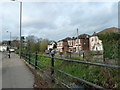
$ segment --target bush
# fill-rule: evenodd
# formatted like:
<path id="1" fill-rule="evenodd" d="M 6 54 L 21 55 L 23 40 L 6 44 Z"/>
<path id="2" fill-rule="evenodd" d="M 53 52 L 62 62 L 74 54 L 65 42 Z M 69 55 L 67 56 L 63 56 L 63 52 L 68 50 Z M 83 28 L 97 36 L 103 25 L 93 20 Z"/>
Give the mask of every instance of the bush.
<path id="1" fill-rule="evenodd" d="M 118 50 L 120 38 L 118 37 L 120 37 L 120 33 L 116 33 L 112 32 L 110 33 L 100 34 L 98 35 L 99 39 L 101 39 L 103 44 L 104 52 L 104 54 L 105 58 L 114 59 L 118 59 L 118 52 L 119 48 Z"/>
<path id="2" fill-rule="evenodd" d="M 18 48 L 15 53 L 18 54 L 19 54 L 20 50 Z"/>

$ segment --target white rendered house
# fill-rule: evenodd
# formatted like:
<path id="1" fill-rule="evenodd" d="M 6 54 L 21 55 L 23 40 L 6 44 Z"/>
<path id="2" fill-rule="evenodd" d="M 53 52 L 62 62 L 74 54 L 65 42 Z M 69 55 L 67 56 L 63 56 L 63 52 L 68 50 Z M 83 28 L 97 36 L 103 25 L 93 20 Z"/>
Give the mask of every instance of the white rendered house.
<path id="1" fill-rule="evenodd" d="M 0 46 L 0 51 L 7 51 L 7 46 Z"/>
<path id="2" fill-rule="evenodd" d="M 51 41 L 50 43 L 49 41 L 48 48 L 46 49 L 51 50 L 52 50 L 56 44 L 56 42 L 55 41 Z"/>
<path id="3" fill-rule="evenodd" d="M 103 41 L 99 40 L 98 36 L 92 36 L 89 38 L 89 42 L 90 48 L 89 46 L 90 50 L 91 51 L 103 51 L 103 47 L 102 42 Z"/>

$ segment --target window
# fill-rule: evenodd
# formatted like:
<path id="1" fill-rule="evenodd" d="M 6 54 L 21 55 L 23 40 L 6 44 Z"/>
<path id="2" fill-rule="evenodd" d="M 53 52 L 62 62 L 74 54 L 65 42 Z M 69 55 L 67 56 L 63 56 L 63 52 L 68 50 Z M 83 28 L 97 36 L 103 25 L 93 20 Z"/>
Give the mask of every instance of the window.
<path id="1" fill-rule="evenodd" d="M 95 41 L 97 41 L 97 37 L 96 36 Z"/>
<path id="2" fill-rule="evenodd" d="M 97 46 L 96 49 L 97 50 L 98 50 Z"/>
<path id="3" fill-rule="evenodd" d="M 94 41 L 93 37 L 92 39 L 92 43 Z"/>

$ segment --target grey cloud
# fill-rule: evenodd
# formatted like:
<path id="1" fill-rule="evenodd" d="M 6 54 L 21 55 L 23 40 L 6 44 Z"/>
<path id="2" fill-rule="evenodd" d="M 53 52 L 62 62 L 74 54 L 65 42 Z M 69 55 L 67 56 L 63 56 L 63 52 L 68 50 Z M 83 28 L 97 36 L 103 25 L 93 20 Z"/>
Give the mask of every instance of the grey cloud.
<path id="1" fill-rule="evenodd" d="M 31 22 L 23 24 L 23 28 L 32 28 L 30 27 L 37 29 L 44 29 L 45 28 L 52 29 L 56 28 L 54 27 L 56 26 L 51 23 L 41 22 L 37 21 L 35 22 Z"/>
<path id="2" fill-rule="evenodd" d="M 112 26 L 117 26 L 117 22 L 116 22 L 118 18 L 117 17 L 117 3 L 112 3 L 114 2 L 109 3 L 105 2 L 96 2 L 92 3 L 87 2 L 71 3 L 70 2 L 64 3 L 65 2 L 59 3 L 52 2 L 50 3 L 42 3 L 40 2 L 36 3 L 30 2 L 27 2 L 23 3 L 23 15 L 22 30 L 22 34 L 27 36 L 32 34 L 36 36 L 50 39 L 54 40 L 58 40 L 69 36 L 76 36 L 76 29 L 79 28 L 79 34 L 86 33 L 90 34 L 94 32 L 95 31 L 99 31 Z M 12 30 L 14 36 L 17 33 L 19 35 L 19 13 L 19 6 L 17 3 L 15 6 L 11 6 L 12 4 L 7 4 L 8 7 L 10 5 L 10 8 L 7 8 L 5 14 L 6 19 L 5 20 L 4 24 L 9 27 L 9 30 Z M 10 17 L 7 17 L 7 14 L 10 14 Z M 14 14 L 10 12 L 13 10 Z M 16 8 L 14 10 L 14 7 L 18 7 Z"/>

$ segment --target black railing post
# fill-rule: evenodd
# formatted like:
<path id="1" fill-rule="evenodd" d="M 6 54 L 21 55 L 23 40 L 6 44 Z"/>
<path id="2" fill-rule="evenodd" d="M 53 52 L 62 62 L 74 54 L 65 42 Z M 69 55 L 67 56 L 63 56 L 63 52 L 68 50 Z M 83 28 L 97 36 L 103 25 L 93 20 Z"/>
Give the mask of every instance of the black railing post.
<path id="1" fill-rule="evenodd" d="M 27 53 L 27 51 L 25 56 L 26 56 L 25 58 L 27 62 L 28 57 L 27 59 Z"/>
<path id="2" fill-rule="evenodd" d="M 105 51 L 103 51 L 103 63 L 105 64 L 106 63 L 105 56 Z"/>
<path id="3" fill-rule="evenodd" d="M 55 74 L 54 73 L 54 54 L 51 54 L 52 58 L 51 59 L 51 75 Z"/>
<path id="4" fill-rule="evenodd" d="M 30 61 L 31 55 L 29 51 L 29 64 L 32 64 L 30 63 L 31 59 Z"/>
<path id="5" fill-rule="evenodd" d="M 83 51 L 83 61 L 85 57 L 85 53 Z"/>
<path id="6" fill-rule="evenodd" d="M 70 59 L 71 57 L 71 50 L 70 52 Z"/>
<path id="7" fill-rule="evenodd" d="M 23 57 L 23 53 L 21 51 L 21 59 Z"/>
<path id="8" fill-rule="evenodd" d="M 53 77 L 54 73 L 54 54 L 51 54 L 52 58 L 51 59 L 51 82 L 54 83 L 55 81 Z"/>
<path id="9" fill-rule="evenodd" d="M 36 51 L 36 53 L 35 64 L 35 69 L 37 69 L 37 64 L 38 56 Z"/>

